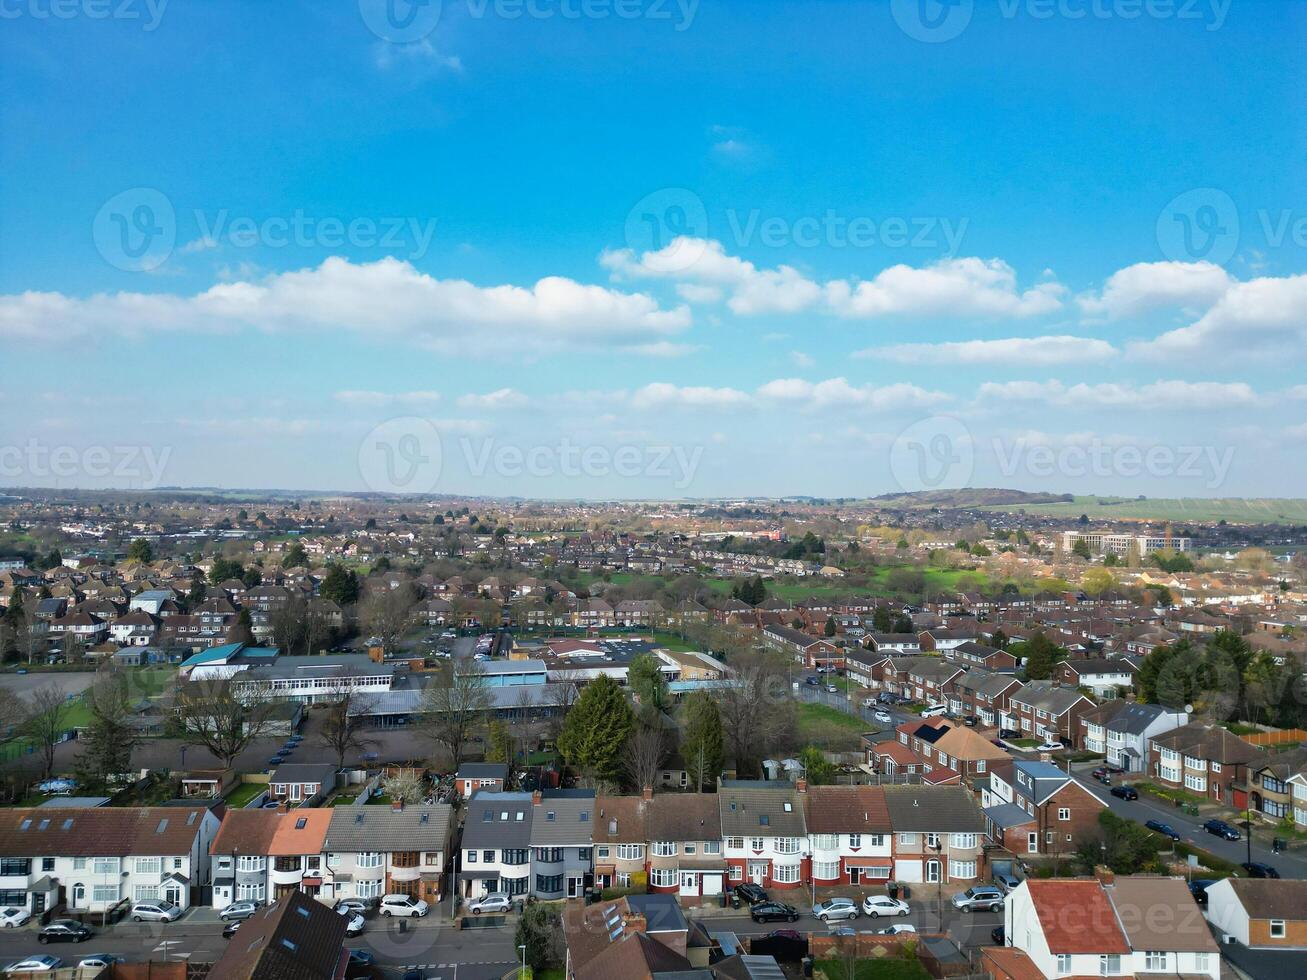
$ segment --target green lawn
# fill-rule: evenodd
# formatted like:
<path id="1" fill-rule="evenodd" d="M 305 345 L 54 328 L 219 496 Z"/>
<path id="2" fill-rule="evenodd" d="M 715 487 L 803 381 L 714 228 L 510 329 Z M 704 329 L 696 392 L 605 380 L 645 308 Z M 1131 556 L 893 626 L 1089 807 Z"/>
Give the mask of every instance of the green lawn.
<path id="1" fill-rule="evenodd" d="M 1307 521 L 1307 499 L 1279 498 L 1168 498 L 1146 499 L 1115 497 L 1077 496 L 1072 502 L 1020 505 L 990 505 L 979 509 L 1008 512 L 1021 511 L 1029 514 L 1075 518 L 1084 513 L 1091 519 L 1120 519 L 1213 522 L 1223 520 L 1235 524 L 1298 524 Z"/>
<path id="2" fill-rule="evenodd" d="M 354 804 L 357 798 L 355 795 L 338 795 L 332 799 L 328 805 L 330 809 L 339 806 L 345 806 Z"/>
<path id="3" fill-rule="evenodd" d="M 815 725 L 822 723 L 832 724 L 850 731 L 859 733 L 868 730 L 868 724 L 857 717 L 823 704 L 799 703 L 796 710 L 798 731 L 801 736 Z"/>
<path id="4" fill-rule="evenodd" d="M 371 795 L 366 802 L 367 805 L 389 806 L 392 802 L 389 796 L 383 793 Z"/>
<path id="5" fill-rule="evenodd" d="M 852 980 L 929 980 L 930 975 L 918 960 L 873 960 L 864 958 L 856 961 Z M 823 975 L 828 980 L 850 980 L 846 966 L 842 961 L 833 959 L 819 961 L 814 964 L 815 968 L 814 976 Z"/>
<path id="6" fill-rule="evenodd" d="M 239 785 L 227 795 L 226 800 L 228 808 L 242 808 L 267 789 L 267 785 L 259 783 L 244 783 Z"/>

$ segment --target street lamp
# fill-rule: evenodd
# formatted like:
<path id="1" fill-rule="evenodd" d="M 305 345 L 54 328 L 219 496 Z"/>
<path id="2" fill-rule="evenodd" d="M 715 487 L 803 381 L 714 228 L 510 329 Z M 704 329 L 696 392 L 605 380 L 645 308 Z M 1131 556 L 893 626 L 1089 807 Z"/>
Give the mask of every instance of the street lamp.
<path id="1" fill-rule="evenodd" d="M 517 946 L 521 954 L 521 971 L 519 975 L 521 980 L 525 980 L 526 972 L 526 945 L 525 944 Z"/>

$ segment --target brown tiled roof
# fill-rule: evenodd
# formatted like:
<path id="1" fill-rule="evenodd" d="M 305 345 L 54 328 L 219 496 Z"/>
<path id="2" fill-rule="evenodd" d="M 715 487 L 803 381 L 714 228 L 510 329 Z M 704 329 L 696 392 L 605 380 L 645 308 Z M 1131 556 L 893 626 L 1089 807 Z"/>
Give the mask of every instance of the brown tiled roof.
<path id="1" fill-rule="evenodd" d="M 646 825 L 650 840 L 691 841 L 720 840 L 722 836 L 721 816 L 717 795 L 704 793 L 688 794 L 673 793 L 654 796 L 646 812 Z"/>
<path id="2" fill-rule="evenodd" d="M 1307 920 L 1307 879 L 1261 879 L 1229 878 L 1229 884 L 1251 918 L 1282 918 L 1299 921 Z"/>
<path id="3" fill-rule="evenodd" d="M 1185 755 L 1228 764 L 1253 762 L 1265 756 L 1265 751 L 1252 745 L 1222 727 L 1192 723 L 1154 737 L 1153 744 L 1180 752 Z"/>
<path id="4" fill-rule="evenodd" d="M 647 804 L 641 796 L 601 796 L 596 799 L 593 839 L 596 844 L 609 843 L 643 843 L 649 839 L 646 833 Z"/>
<path id="5" fill-rule="evenodd" d="M 244 921 L 208 974 L 209 980 L 333 980 L 344 956 L 346 918 L 297 889 L 275 905 L 260 910 Z"/>
<path id="6" fill-rule="evenodd" d="M 1125 954 L 1130 952 L 1130 947 L 1101 884 L 1097 880 L 1027 879 L 1026 883 L 1049 950 L 1052 954 Z"/>
<path id="7" fill-rule="evenodd" d="M 210 849 L 211 854 L 268 854 L 278 825 L 279 812 L 260 809 L 238 809 L 228 811 Z"/>
<path id="8" fill-rule="evenodd" d="M 642 980 L 658 974 L 690 970 L 691 964 L 685 957 L 644 933 L 634 933 L 608 947 L 583 966 L 574 970 L 575 980 L 612 980 L 617 977 L 626 980 Z"/>
<path id="9" fill-rule="evenodd" d="M 36 855 L 75 857 L 149 855 L 183 855 L 188 853 L 200 829 L 205 811 L 203 806 L 192 807 L 86 808 L 21 808 L 0 810 L 0 856 L 29 857 Z"/>
<path id="10" fill-rule="evenodd" d="M 1106 891 L 1131 946 L 1137 950 L 1162 950 L 1218 953 L 1219 949 L 1185 881 L 1179 878 L 1148 876 L 1120 876 Z"/>
<path id="11" fill-rule="evenodd" d="M 810 833 L 819 834 L 842 833 L 888 833 L 892 831 L 883 788 L 874 786 L 811 786 L 806 794 L 808 828 Z"/>

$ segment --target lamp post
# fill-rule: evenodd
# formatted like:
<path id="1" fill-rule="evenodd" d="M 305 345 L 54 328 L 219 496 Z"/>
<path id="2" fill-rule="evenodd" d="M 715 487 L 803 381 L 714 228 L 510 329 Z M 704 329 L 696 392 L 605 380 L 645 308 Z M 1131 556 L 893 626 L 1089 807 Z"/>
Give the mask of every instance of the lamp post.
<path id="1" fill-rule="evenodd" d="M 943 917 L 942 890 L 942 882 L 944 875 L 944 866 L 942 857 L 943 837 L 939 836 L 932 848 L 936 854 L 937 872 L 937 905 L 939 924 L 939 930 L 941 934 L 945 932 Z"/>
<path id="2" fill-rule="evenodd" d="M 518 949 L 521 954 L 521 968 L 520 976 L 521 980 L 525 980 L 526 972 L 526 944 L 518 945 Z"/>

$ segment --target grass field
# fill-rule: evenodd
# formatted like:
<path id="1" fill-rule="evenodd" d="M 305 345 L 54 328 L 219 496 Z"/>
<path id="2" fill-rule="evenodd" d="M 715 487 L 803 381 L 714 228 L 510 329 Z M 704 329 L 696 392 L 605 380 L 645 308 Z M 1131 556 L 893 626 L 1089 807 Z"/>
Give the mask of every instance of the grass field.
<path id="1" fill-rule="evenodd" d="M 901 959 L 873 960 L 864 958 L 856 961 L 854 968 L 853 980 L 928 980 L 931 975 L 917 959 Z M 848 975 L 845 963 L 836 959 L 818 961 L 815 965 L 816 971 L 813 976 L 823 976 L 830 980 L 844 980 Z"/>
<path id="2" fill-rule="evenodd" d="M 823 723 L 837 726 L 852 732 L 860 733 L 869 729 L 868 724 L 854 716 L 829 706 L 805 702 L 798 704 L 796 709 L 798 734 L 802 737 L 816 726 Z"/>
<path id="3" fill-rule="evenodd" d="M 878 566 L 868 577 L 866 586 L 841 579 L 810 578 L 780 581 L 766 580 L 767 594 L 792 602 L 812 597 L 829 598 L 852 595 L 867 595 L 890 596 L 894 594 L 888 583 L 890 574 L 895 568 L 908 567 L 923 572 L 926 590 L 978 589 L 984 586 L 988 578 L 983 572 L 971 570 L 923 568 L 907 565 Z M 636 575 L 629 573 L 611 573 L 605 581 L 618 585 L 644 584 L 655 589 L 661 588 L 667 584 L 667 579 L 660 575 Z M 704 584 L 720 594 L 727 595 L 740 580 L 728 578 L 704 578 Z M 576 577 L 575 581 L 587 587 L 603 577 L 586 573 Z"/>
<path id="4" fill-rule="evenodd" d="M 237 786 L 226 798 L 227 808 L 234 809 L 242 808 L 267 789 L 266 784 L 256 783 L 245 783 Z"/>
<path id="5" fill-rule="evenodd" d="M 1167 498 L 1148 499 L 1089 496 L 1077 496 L 1073 501 L 1062 503 L 1019 505 L 991 505 L 981 509 L 1008 512 L 1022 511 L 1034 515 L 1075 518 L 1085 513 L 1090 519 L 1213 522 L 1224 520 L 1232 524 L 1294 524 L 1307 522 L 1307 499 L 1279 498 Z"/>

